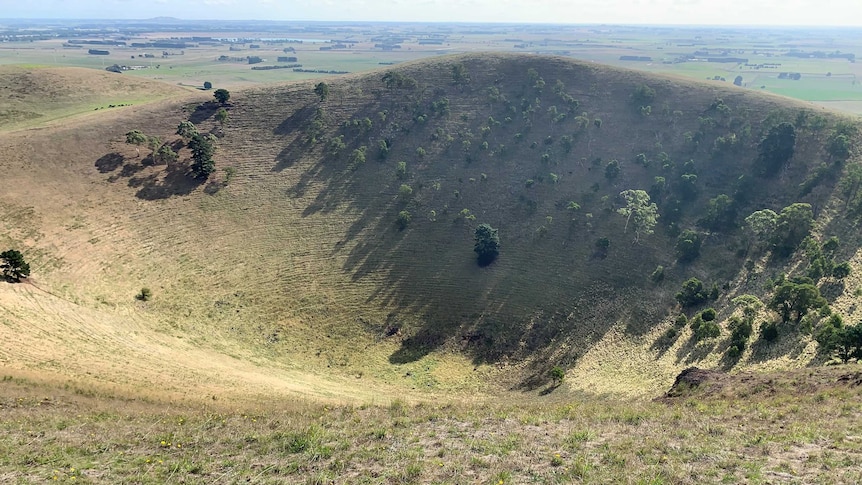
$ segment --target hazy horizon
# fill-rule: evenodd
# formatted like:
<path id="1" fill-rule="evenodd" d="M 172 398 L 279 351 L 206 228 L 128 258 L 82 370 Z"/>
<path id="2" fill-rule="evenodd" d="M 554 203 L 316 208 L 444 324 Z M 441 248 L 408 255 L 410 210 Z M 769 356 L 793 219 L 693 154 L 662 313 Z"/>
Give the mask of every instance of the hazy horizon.
<path id="1" fill-rule="evenodd" d="M 48 0 L 26 3 L 15 0 L 0 0 L 0 18 L 8 19 L 105 20 L 140 20 L 161 17 L 172 17 L 185 20 L 329 21 L 336 22 L 404 22 L 596 24 L 800 27 L 862 27 L 862 2 L 847 0 L 822 1 L 796 0 L 754 2 L 739 0 L 716 2 L 704 0 L 610 0 L 581 5 L 561 0 L 539 0 L 531 2 L 503 0 L 427 0 L 416 2 L 405 0 L 323 0 L 315 3 L 266 0 L 154 0 L 147 2 L 132 0 Z"/>

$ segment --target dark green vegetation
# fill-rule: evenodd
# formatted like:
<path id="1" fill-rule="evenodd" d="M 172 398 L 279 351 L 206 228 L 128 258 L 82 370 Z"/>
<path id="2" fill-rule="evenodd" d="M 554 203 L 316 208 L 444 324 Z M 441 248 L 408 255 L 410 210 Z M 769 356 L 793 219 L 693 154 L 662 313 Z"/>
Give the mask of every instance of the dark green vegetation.
<path id="1" fill-rule="evenodd" d="M 627 320 L 625 308 L 654 292 L 644 283 L 657 266 L 662 266 L 661 278 L 679 282 L 693 275 L 706 275 L 712 291 L 693 279 L 676 298 L 684 307 L 695 307 L 712 298 L 722 309 L 758 273 L 780 275 L 788 271 L 800 245 L 811 233 L 816 219 L 812 208 L 830 205 L 856 141 L 857 128 L 802 107 L 792 108 L 749 96 L 740 91 L 705 90 L 697 96 L 678 96 L 676 82 L 599 69 L 565 61 L 469 57 L 450 63 L 428 63 L 363 78 L 361 89 L 377 101 L 351 112 L 332 115 L 326 102 L 329 89 L 314 88 L 318 103 L 298 110 L 290 122 L 305 133 L 285 133 L 286 137 L 304 136 L 305 151 L 339 142 L 337 154 L 324 154 L 317 177 L 339 177 L 340 167 L 350 172 L 347 188 L 356 195 L 381 188 L 370 180 L 385 180 L 392 169 L 385 160 L 411 159 L 411 212 L 394 212 L 404 236 L 441 240 L 440 217 L 452 211 L 456 225 L 472 223 L 474 213 L 482 213 L 512 238 L 512 253 L 526 255 L 541 250 L 542 257 L 515 260 L 541 285 L 543 296 L 530 297 L 531 291 L 523 287 L 519 303 L 509 302 L 497 318 L 516 321 L 536 311 L 545 323 L 529 337 L 506 324 L 478 331 L 488 346 L 480 351 L 497 353 L 526 338 L 536 351 L 556 336 L 576 336 L 579 329 L 555 321 L 555 314 L 568 315 L 577 310 L 562 301 L 609 285 L 616 310 L 595 318 L 605 321 Z M 802 284 L 789 280 L 760 294 L 783 321 L 800 320 L 811 309 L 825 306 L 815 280 Z M 498 243 L 485 224 L 476 227 L 476 250 L 481 266 L 495 260 Z M 417 338 L 405 343 L 423 347 L 446 338 L 445 327 L 419 328 Z M 671 301 L 659 299 L 652 318 L 637 315 L 642 332 L 658 322 Z M 380 142 L 380 163 L 365 163 L 368 140 Z M 733 346 L 741 351 L 751 330 L 735 324 Z M 607 237 L 596 260 L 590 234 Z M 542 250 L 552 240 L 564 242 L 565 251 Z M 590 217 L 566 217 L 562 212 L 571 206 Z M 766 258 L 762 270 L 752 271 L 745 262 Z M 558 300 L 545 293 L 551 285 L 565 289 Z M 407 178 L 406 165 L 402 162 L 395 168 L 398 180 Z M 716 336 L 716 323 L 704 327 L 703 336 Z M 416 212 L 434 213 L 434 217 L 411 221 Z M 440 253 L 433 260 L 445 267 L 449 258 Z M 622 234 L 632 229 L 636 247 Z M 352 89 L 344 85 L 332 85 L 333 91 Z M 384 207 L 371 203 L 365 210 L 378 210 Z M 619 251 L 607 251 L 613 239 Z M 556 275 L 552 268 L 568 268 Z M 616 210 L 624 219 L 611 217 Z"/>
<path id="2" fill-rule="evenodd" d="M 499 240 L 498 231 L 487 224 L 480 224 L 475 231 L 475 241 L 474 250 L 477 254 L 479 266 L 486 266 L 493 262 L 497 257 L 499 253 L 500 242 Z"/>
<path id="3" fill-rule="evenodd" d="M 216 100 L 221 104 L 226 104 L 229 100 L 231 96 L 229 91 L 223 88 L 221 88 L 214 91 L 213 95 Z"/>
<path id="4" fill-rule="evenodd" d="M 212 159 L 216 148 L 215 143 L 215 137 L 211 135 L 196 133 L 191 138 L 188 145 L 192 152 L 192 159 L 191 172 L 194 177 L 201 179 L 207 179 L 215 170 L 215 163 Z"/>
<path id="5" fill-rule="evenodd" d="M 0 269 L 6 279 L 17 282 L 30 275 L 30 266 L 25 260 L 21 252 L 14 249 L 10 249 L 0 253 Z"/>

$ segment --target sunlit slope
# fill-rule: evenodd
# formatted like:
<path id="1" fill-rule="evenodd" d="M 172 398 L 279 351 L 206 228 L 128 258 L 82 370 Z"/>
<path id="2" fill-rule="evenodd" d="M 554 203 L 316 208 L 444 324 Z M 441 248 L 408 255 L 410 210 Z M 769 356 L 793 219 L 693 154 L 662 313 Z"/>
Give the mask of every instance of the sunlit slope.
<path id="1" fill-rule="evenodd" d="M 0 67 L 0 124 L 0 130 L 5 130 L 36 125 L 45 122 L 78 114 L 105 109 L 115 109 L 188 93 L 187 89 L 159 82 L 139 79 L 125 75 L 99 70 L 79 68 L 57 68 L 11 65 Z"/>
<path id="2" fill-rule="evenodd" d="M 273 380 L 290 379 L 283 368 L 342 384 L 362 395 L 372 382 L 401 389 L 443 391 L 531 387 L 545 383 L 550 365 L 569 368 L 573 387 L 647 394 L 663 388 L 682 367 L 696 363 L 724 365 L 732 297 L 747 292 L 766 298 L 765 280 L 800 266 L 794 257 L 772 264 L 747 254 L 740 229 L 710 230 L 698 226 L 712 198 L 725 193 L 738 200 L 736 224 L 753 211 L 806 201 L 818 209 L 815 236 L 841 235 L 841 257 L 853 261 L 858 241 L 836 195 L 840 174 L 823 178 L 803 194 L 799 186 L 822 163 L 833 163 L 823 147 L 838 119 L 804 105 L 748 92 L 584 64 L 565 59 L 518 56 L 466 56 L 407 64 L 395 70 L 328 80 L 329 96 L 321 100 L 310 83 L 233 92 L 224 127 L 213 118 L 218 106 L 168 102 L 93 116 L 86 124 L 4 134 L 2 169 L 3 246 L 20 247 L 33 262 L 33 282 L 82 314 L 135 327 L 193 348 L 176 382 L 202 379 L 210 369 L 206 355 L 221 355 L 273 369 Z M 704 345 L 693 342 L 687 328 L 667 346 L 658 341 L 677 314 L 674 297 L 682 281 L 694 276 L 721 289 L 716 306 L 724 335 Z M 185 118 L 220 136 L 215 160 L 219 171 L 205 184 L 188 177 L 189 151 L 174 130 Z M 756 177 L 759 139 L 773 126 L 786 119 L 798 124 L 795 155 L 776 177 Z M 735 366 L 798 366 L 816 359 L 811 338 L 789 333 L 771 347 L 751 345 Z M 662 215 L 654 234 L 635 235 L 620 213 L 620 191 L 651 188 L 663 176 L 669 188 L 655 197 Z M 126 145 L 124 134 L 133 128 L 161 138 L 179 150 L 180 162 L 168 166 L 147 164 L 148 150 Z M 488 267 L 477 266 L 472 231 L 482 222 L 500 230 L 500 257 Z M 678 263 L 674 245 L 681 229 L 697 229 L 704 238 L 700 256 L 691 263 Z M 43 304 L 28 304 L 29 293 L 2 285 L 3 303 L 37 321 Z M 84 324 L 80 318 L 45 310 L 41 328 L 48 333 Z M 858 282 L 848 278 L 833 306 L 852 319 L 858 310 L 850 304 Z M 8 359 L 21 367 L 38 367 L 43 354 L 24 349 Z M 672 212 L 668 205 L 682 193 L 682 176 L 696 174 L 695 191 Z M 104 324 L 90 342 L 84 333 L 75 338 L 86 356 L 111 325 Z M 107 332 L 106 354 L 126 354 L 127 343 Z M 665 267 L 665 281 L 656 284 L 649 277 L 659 264 Z M 134 300 L 142 286 L 153 290 L 151 302 Z M 122 368 L 110 368 L 110 383 L 126 378 Z M 654 92 L 648 100 L 637 99 L 645 84 Z M 152 382 L 133 369 L 129 381 Z M 727 149 L 718 139 L 737 139 Z"/>

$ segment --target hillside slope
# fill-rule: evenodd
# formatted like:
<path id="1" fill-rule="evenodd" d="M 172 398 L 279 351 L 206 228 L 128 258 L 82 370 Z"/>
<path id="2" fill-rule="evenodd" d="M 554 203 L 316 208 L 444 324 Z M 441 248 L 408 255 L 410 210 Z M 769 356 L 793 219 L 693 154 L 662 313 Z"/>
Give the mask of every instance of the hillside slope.
<path id="1" fill-rule="evenodd" d="M 150 331 L 259 364 L 335 376 L 423 390 L 530 389 L 543 385 L 553 364 L 568 369 L 573 388 L 624 393 L 656 393 L 687 365 L 738 367 L 800 366 L 823 361 L 811 337 L 793 323 L 782 324 L 777 341 L 766 343 L 753 334 L 740 357 L 727 358 L 733 297 L 751 293 L 767 301 L 771 290 L 765 283 L 783 273 L 805 273 L 807 263 L 794 245 L 783 258 L 746 240 L 743 219 L 756 210 L 810 203 L 817 218 L 812 234 L 822 241 L 836 234 L 842 242 L 834 257 L 857 268 L 859 240 L 838 183 L 856 160 L 852 152 L 836 157 L 830 144 L 840 130 L 852 146 L 858 136 L 844 120 L 808 106 L 750 92 L 545 57 L 484 55 L 443 58 L 328 82 L 329 96 L 322 100 L 309 83 L 233 92 L 224 127 L 214 120 L 214 104 L 160 104 L 112 118 L 93 119 L 86 130 L 69 127 L 4 135 L 0 142 L 13 156 L 2 161 L 3 245 L 20 247 L 34 262 L 33 282 L 63 300 L 123 322 L 129 317 Z M 721 336 L 697 342 L 689 326 L 668 334 L 680 310 L 673 295 L 690 276 L 716 287 L 717 300 L 684 311 L 692 318 L 704 305 L 717 308 Z M 220 171 L 205 184 L 188 177 L 189 150 L 174 132 L 184 118 L 221 137 L 215 159 Z M 625 206 L 621 191 L 648 190 L 659 211 L 658 226 L 637 236 L 619 209 Z M 152 165 L 123 139 L 132 128 L 159 136 L 180 151 L 180 163 Z M 776 168 L 764 165 L 761 140 L 785 120 L 795 125 L 795 153 Z M 500 258 L 484 268 L 476 264 L 472 232 L 482 222 L 499 229 Z M 851 322 L 860 317 L 853 302 L 858 280 L 853 272 L 838 285 L 827 277 L 832 307 Z M 687 229 L 700 241 L 699 256 L 681 259 L 674 246 Z M 21 312 L 27 292 L 3 287 L 3 309 Z M 6 358 L 28 368 L 42 361 L 30 350 Z M 75 324 L 75 319 L 46 313 L 22 317 Z M 154 289 L 151 302 L 136 302 L 133 296 L 143 285 Z M 728 195 L 730 209 L 708 214 L 720 194 Z M 761 308 L 756 322 L 776 316 Z M 661 264 L 664 280 L 650 277 Z"/>
<path id="2" fill-rule="evenodd" d="M 189 90 L 168 84 L 135 78 L 116 73 L 80 68 L 27 67 L 11 65 L 0 67 L 0 88 L 3 94 L 0 100 L 0 131 L 31 126 L 82 113 L 143 103 L 173 96 L 188 95 Z"/>

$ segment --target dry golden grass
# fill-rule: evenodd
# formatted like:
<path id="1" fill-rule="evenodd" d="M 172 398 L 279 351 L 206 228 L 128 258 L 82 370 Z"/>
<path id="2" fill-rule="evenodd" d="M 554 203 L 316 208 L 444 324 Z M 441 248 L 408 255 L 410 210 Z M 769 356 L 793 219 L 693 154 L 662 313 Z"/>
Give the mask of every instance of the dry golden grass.
<path id="1" fill-rule="evenodd" d="M 141 104 L 171 97 L 187 95 L 190 91 L 184 88 L 93 69 L 73 68 L 26 67 L 25 66 L 0 66 L 0 87 L 4 93 L 4 100 L 0 108 L 0 131 L 34 126 L 80 114 L 103 109 L 121 110 L 124 106 Z M 76 121 L 83 124 L 84 118 Z"/>

